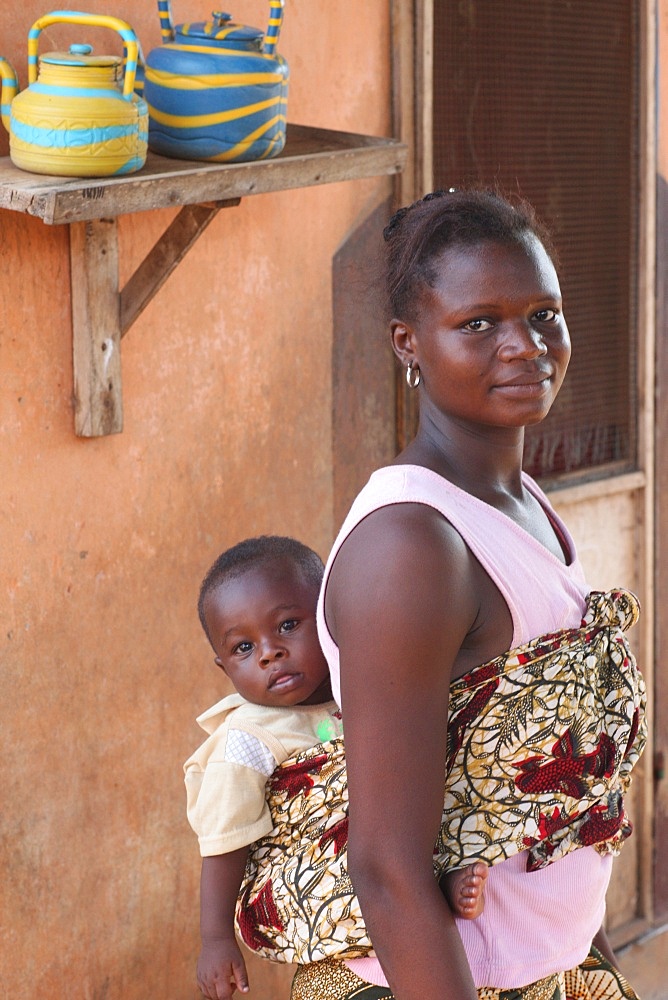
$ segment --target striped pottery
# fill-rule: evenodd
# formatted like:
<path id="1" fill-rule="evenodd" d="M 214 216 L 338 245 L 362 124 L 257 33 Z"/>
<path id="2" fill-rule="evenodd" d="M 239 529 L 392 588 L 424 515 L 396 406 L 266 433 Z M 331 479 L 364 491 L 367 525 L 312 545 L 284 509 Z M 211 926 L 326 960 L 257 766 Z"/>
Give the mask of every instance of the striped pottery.
<path id="1" fill-rule="evenodd" d="M 155 153 L 176 158 L 228 162 L 259 160 L 277 155 L 285 145 L 289 70 L 285 59 L 276 52 L 283 14 L 284 0 L 270 0 L 269 24 L 266 32 L 232 22 L 229 14 L 213 13 L 212 21 L 172 25 L 170 0 L 158 0 L 163 45 L 153 50 L 146 60 L 144 92 L 149 111 L 149 146 Z"/>
<path id="2" fill-rule="evenodd" d="M 128 174 L 140 169 L 146 161 L 148 132 L 148 111 L 145 101 L 133 93 L 139 48 L 135 34 L 127 22 L 105 15 L 93 15 L 72 11 L 55 11 L 39 19 L 30 29 L 28 43 L 28 88 L 18 94 L 16 77 L 6 60 L 0 61 L 2 81 L 2 119 L 10 134 L 10 157 L 16 166 L 27 171 L 42 174 L 89 177 Z M 110 28 L 122 35 L 125 51 L 125 60 L 119 56 L 94 56 L 90 44 L 72 44 L 68 52 L 52 52 L 37 58 L 38 37 L 44 28 L 56 22 Z"/>

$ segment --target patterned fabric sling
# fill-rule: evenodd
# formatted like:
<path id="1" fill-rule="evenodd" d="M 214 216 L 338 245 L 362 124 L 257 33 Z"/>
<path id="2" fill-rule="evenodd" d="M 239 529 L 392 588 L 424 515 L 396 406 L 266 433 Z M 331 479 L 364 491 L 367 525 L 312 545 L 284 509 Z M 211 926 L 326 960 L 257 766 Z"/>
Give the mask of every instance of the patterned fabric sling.
<path id="1" fill-rule="evenodd" d="M 638 621 L 638 600 L 627 591 L 591 592 L 581 627 L 543 635 L 471 671 L 451 684 L 443 819 L 434 852 L 435 876 L 478 860 L 492 865 L 528 849 L 528 871 L 539 869 L 581 846 L 594 845 L 602 852 L 617 853 L 631 829 L 622 798 L 646 741 L 645 685 L 623 633 Z M 279 766 L 268 783 L 268 799 L 276 827 L 252 847 L 237 906 L 236 927 L 243 941 L 252 950 L 273 961 L 311 963 L 327 958 L 352 958 L 373 953 L 346 868 L 348 805 L 343 738 L 307 749 Z"/>
<path id="2" fill-rule="evenodd" d="M 581 964 L 574 969 L 554 974 L 528 985 L 513 989 L 482 987 L 477 990 L 478 1000 L 639 1000 L 636 993 L 622 974 L 608 962 L 593 945 L 590 952 Z M 315 963 L 299 966 L 292 984 L 291 1000 L 395 1000 L 389 987 L 376 986 L 364 981 L 349 969 L 343 961 L 327 959 Z"/>

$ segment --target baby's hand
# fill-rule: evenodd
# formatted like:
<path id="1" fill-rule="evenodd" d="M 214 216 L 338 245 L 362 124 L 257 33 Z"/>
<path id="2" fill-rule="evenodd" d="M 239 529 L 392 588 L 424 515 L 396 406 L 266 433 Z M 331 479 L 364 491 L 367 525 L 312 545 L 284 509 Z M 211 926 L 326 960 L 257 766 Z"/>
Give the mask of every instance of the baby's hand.
<path id="1" fill-rule="evenodd" d="M 197 966 L 197 979 L 200 990 L 208 1000 L 230 1000 L 237 988 L 242 994 L 249 992 L 248 977 L 244 959 L 235 939 L 218 939 L 204 942 Z"/>

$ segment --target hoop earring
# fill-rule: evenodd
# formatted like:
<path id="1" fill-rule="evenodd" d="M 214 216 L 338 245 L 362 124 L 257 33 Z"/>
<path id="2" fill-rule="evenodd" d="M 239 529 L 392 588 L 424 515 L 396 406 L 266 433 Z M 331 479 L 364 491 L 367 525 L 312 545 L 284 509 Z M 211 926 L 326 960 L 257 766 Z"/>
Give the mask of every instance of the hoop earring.
<path id="1" fill-rule="evenodd" d="M 410 361 L 406 369 L 406 380 L 409 388 L 414 389 L 419 386 L 421 379 L 421 373 L 418 367 L 413 368 L 414 362 Z"/>

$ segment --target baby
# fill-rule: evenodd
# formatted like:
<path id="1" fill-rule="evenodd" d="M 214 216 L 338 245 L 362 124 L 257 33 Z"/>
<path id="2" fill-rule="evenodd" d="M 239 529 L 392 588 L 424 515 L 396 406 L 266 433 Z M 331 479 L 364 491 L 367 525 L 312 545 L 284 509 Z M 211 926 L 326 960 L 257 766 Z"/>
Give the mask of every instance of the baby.
<path id="1" fill-rule="evenodd" d="M 265 797 L 266 782 L 277 766 L 296 753 L 342 734 L 341 713 L 332 698 L 327 665 L 317 638 L 316 608 L 324 563 L 314 551 L 290 537 L 264 536 L 245 540 L 221 554 L 201 584 L 198 608 L 202 625 L 215 653 L 215 662 L 227 675 L 238 692 L 223 699 L 196 720 L 210 737 L 184 764 L 188 820 L 198 836 L 202 863 L 200 898 L 202 947 L 197 968 L 198 986 L 208 1000 L 228 1000 L 236 990 L 249 992 L 247 969 L 234 933 L 234 911 L 249 852 L 249 845 L 269 833 L 274 825 Z M 482 888 L 487 867 L 477 864 L 440 880 L 455 915 L 472 918 L 482 911 Z"/>

